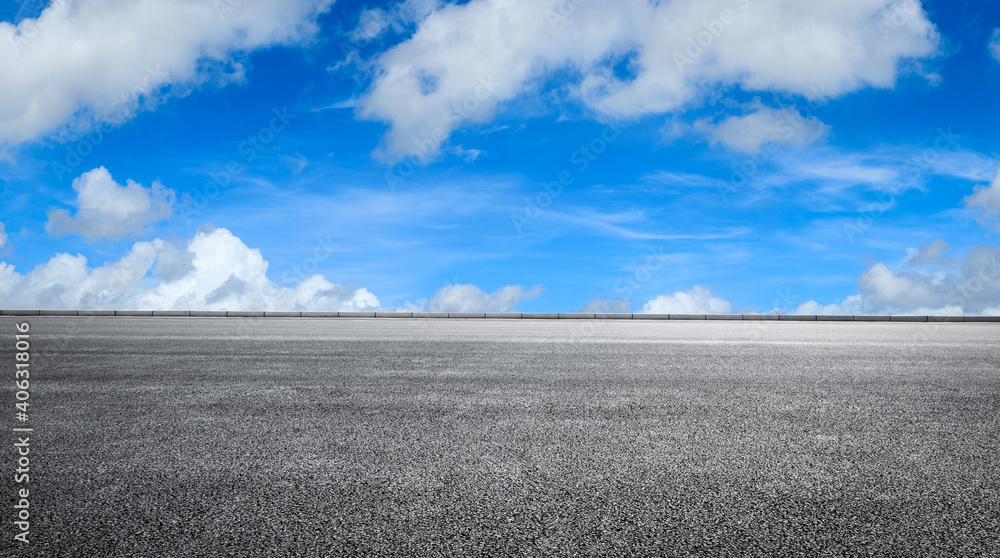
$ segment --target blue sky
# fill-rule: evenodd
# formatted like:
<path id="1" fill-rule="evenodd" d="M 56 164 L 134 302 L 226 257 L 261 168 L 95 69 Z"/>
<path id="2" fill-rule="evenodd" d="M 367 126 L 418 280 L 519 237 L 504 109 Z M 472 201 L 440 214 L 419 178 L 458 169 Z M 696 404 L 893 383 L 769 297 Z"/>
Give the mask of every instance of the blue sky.
<path id="1" fill-rule="evenodd" d="M 1000 90 L 1000 5 L 985 1 L 946 1 L 640 0 L 331 2 L 327 0 L 118 1 L 62 0 L 51 2 L 0 2 L 0 307 L 332 310 L 738 312 L 1000 314 L 998 94 Z"/>

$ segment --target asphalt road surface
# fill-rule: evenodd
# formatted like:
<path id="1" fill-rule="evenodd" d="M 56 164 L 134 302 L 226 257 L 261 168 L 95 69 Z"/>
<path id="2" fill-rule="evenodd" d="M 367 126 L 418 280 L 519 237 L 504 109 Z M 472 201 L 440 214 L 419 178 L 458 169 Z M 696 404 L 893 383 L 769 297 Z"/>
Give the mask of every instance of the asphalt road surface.
<path id="1" fill-rule="evenodd" d="M 1000 324 L 709 322 L 219 318 L 5 318 L 1 318 L 4 410 L 0 417 L 9 433 L 3 469 L 5 555 L 32 556 L 982 556 L 999 555 L 1000 539 Z M 30 396 L 26 422 L 15 419 L 15 323 L 30 322 Z M 15 484 L 19 427 L 30 427 L 30 482 Z M 30 488 L 29 544 L 15 542 L 18 489 Z"/>

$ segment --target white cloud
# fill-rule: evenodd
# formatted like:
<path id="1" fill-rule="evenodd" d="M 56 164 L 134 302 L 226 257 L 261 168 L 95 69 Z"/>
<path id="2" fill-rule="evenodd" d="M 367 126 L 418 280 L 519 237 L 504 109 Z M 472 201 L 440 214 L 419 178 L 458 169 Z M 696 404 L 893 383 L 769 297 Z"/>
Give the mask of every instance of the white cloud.
<path id="1" fill-rule="evenodd" d="M 757 195 L 766 195 L 768 190 L 779 191 L 786 200 L 791 201 L 790 196 L 798 196 L 798 202 L 819 211 L 842 211 L 845 203 L 867 202 L 870 206 L 855 206 L 858 211 L 885 211 L 891 208 L 900 194 L 913 189 L 924 190 L 935 176 L 963 182 L 988 181 L 997 169 L 997 162 L 993 157 L 960 148 L 957 140 L 962 137 L 942 129 L 936 137 L 931 136 L 923 139 L 933 141 L 933 149 L 915 145 L 877 148 L 861 152 L 852 152 L 825 145 L 815 145 L 807 150 L 786 150 L 764 147 L 732 168 L 728 183 L 720 186 L 740 189 L 751 183 Z"/>
<path id="2" fill-rule="evenodd" d="M 953 177 L 969 181 L 989 181 L 994 175 L 998 168 L 998 162 L 994 157 L 981 154 L 961 147 L 953 151 L 940 150 L 936 144 L 935 149 L 938 153 L 937 157 L 929 156 L 925 150 L 922 163 L 927 164 L 929 172 L 939 176 Z"/>
<path id="3" fill-rule="evenodd" d="M 853 295 L 848 297 L 842 302 L 833 304 L 823 305 L 811 300 L 801 305 L 795 309 L 793 313 L 803 315 L 861 315 L 874 313 L 864 308 L 865 302 L 862 295 Z"/>
<path id="4" fill-rule="evenodd" d="M 677 292 L 672 295 L 661 295 L 646 303 L 643 308 L 642 313 L 669 314 L 728 314 L 732 312 L 732 307 L 729 301 L 713 296 L 711 287 L 695 285 L 692 289 Z"/>
<path id="5" fill-rule="evenodd" d="M 944 301 L 940 291 L 934 288 L 930 281 L 925 280 L 923 275 L 904 273 L 900 273 L 889 269 L 884 263 L 877 263 L 866 271 L 859 280 L 858 288 L 861 292 L 888 307 L 901 308 L 920 306 L 940 306 Z"/>
<path id="6" fill-rule="evenodd" d="M 232 57 L 266 46 L 301 42 L 316 33 L 316 16 L 328 9 L 333 0 L 253 0 L 227 1 L 185 0 L 146 0 L 139 2 L 91 0 L 54 0 L 37 18 L 22 20 L 17 26 L 0 21 L 0 113 L 0 143 L 18 144 L 62 131 L 77 135 L 102 123 L 119 124 L 132 116 L 137 109 L 154 105 L 158 99 L 171 94 L 183 94 L 192 87 L 211 79 L 230 80 L 242 76 L 242 67 Z"/>
<path id="7" fill-rule="evenodd" d="M 993 219 L 993 230 L 1000 232 L 1000 170 L 999 168 L 990 185 L 979 185 L 975 187 L 974 192 L 963 200 L 967 208 L 972 209 L 978 209 L 982 210 L 983 220 Z"/>
<path id="8" fill-rule="evenodd" d="M 278 158 L 291 169 L 293 174 L 299 174 L 309 165 L 309 160 L 302 154 L 296 151 L 295 156 L 282 155 Z"/>
<path id="9" fill-rule="evenodd" d="M 147 226 L 171 215 L 175 202 L 175 192 L 155 180 L 149 189 L 131 180 L 127 180 L 126 185 L 122 186 L 115 182 L 108 170 L 103 166 L 83 174 L 72 182 L 72 187 L 77 193 L 76 205 L 78 209 L 75 215 L 71 216 L 63 209 L 50 210 L 45 228 L 50 234 L 59 235 L 77 233 L 87 237 L 104 237 L 140 234 Z"/>
<path id="10" fill-rule="evenodd" d="M 6 244 L 8 237 L 6 232 L 4 223 L 0 222 L 0 249 L 2 249 Z"/>
<path id="11" fill-rule="evenodd" d="M 421 299 L 414 303 L 407 301 L 404 305 L 404 309 L 408 311 L 437 312 L 512 312 L 517 310 L 516 306 L 520 301 L 534 298 L 541 295 L 544 290 L 543 286 L 537 285 L 529 289 L 519 285 L 509 285 L 501 288 L 492 293 L 485 292 L 477 286 L 470 284 L 455 284 L 442 287 L 429 299 Z"/>
<path id="12" fill-rule="evenodd" d="M 643 181 L 667 186 L 689 188 L 709 188 L 716 189 L 725 188 L 729 183 L 725 181 L 717 178 L 708 177 L 703 175 L 687 173 L 680 173 L 669 171 L 657 171 L 641 177 Z"/>
<path id="13" fill-rule="evenodd" d="M 873 265 L 861 276 L 857 287 L 859 292 L 836 304 L 823 305 L 811 300 L 793 311 L 799 314 L 862 314 L 937 315 L 994 314 L 1000 295 L 1000 246 L 979 245 L 972 248 L 963 261 L 952 269 L 930 272 L 893 270 L 881 262 Z M 929 247 L 928 252 L 935 251 Z"/>
<path id="14" fill-rule="evenodd" d="M 952 247 L 942 239 L 936 239 L 930 244 L 921 246 L 917 249 L 909 248 L 907 251 L 908 256 L 904 263 L 907 267 L 915 267 L 946 263 L 950 261 L 946 259 L 942 260 L 941 255 Z"/>
<path id="15" fill-rule="evenodd" d="M 990 41 L 988 45 L 988 50 L 990 54 L 996 61 L 1000 62 L 1000 28 L 995 28 L 992 33 Z"/>
<path id="16" fill-rule="evenodd" d="M 729 117 L 717 124 L 707 120 L 698 120 L 693 126 L 694 131 L 706 136 L 712 144 L 721 144 L 732 150 L 749 153 L 758 150 L 765 144 L 779 145 L 788 144 L 803 146 L 813 143 L 829 134 L 829 127 L 814 117 L 804 117 L 794 109 L 776 109 L 761 107 L 746 115 Z"/>
<path id="17" fill-rule="evenodd" d="M 442 5 L 441 0 L 405 0 L 388 9 L 378 8 L 367 9 L 362 12 L 358 25 L 348 36 L 354 42 L 367 42 L 381 37 L 389 31 L 400 33 L 404 32 L 406 28 L 421 21 Z"/>
<path id="18" fill-rule="evenodd" d="M 465 149 L 461 144 L 452 148 L 451 151 L 453 153 L 458 157 L 463 159 L 467 163 L 473 163 L 481 157 L 484 152 L 481 150 L 473 148 L 471 149 Z"/>
<path id="19" fill-rule="evenodd" d="M 202 229 L 183 247 L 175 247 L 160 239 L 136 243 L 122 259 L 92 269 L 83 255 L 58 254 L 23 276 L 11 265 L 0 261 L 0 307 L 9 308 L 191 310 L 320 310 L 326 311 L 374 310 L 380 308 L 379 300 L 365 288 L 356 289 L 333 284 L 320 275 L 307 278 L 293 288 L 280 287 L 266 277 L 268 265 L 259 251 L 248 247 L 227 229 Z"/>
<path id="20" fill-rule="evenodd" d="M 896 0 L 846 0 L 839 2 L 802 2 L 798 0 L 681 0 L 654 3 L 644 0 L 594 2 L 475 0 L 446 6 L 425 17 L 412 37 L 379 56 L 377 77 L 359 109 L 359 115 L 391 124 L 381 155 L 391 161 L 413 154 L 425 160 L 435 157 L 452 131 L 464 124 L 488 122 L 504 104 L 525 93 L 554 71 L 569 70 L 578 77 L 563 92 L 604 115 L 627 117 L 673 112 L 698 102 L 704 91 L 735 85 L 749 91 L 775 91 L 808 96 L 837 96 L 866 87 L 893 87 L 904 61 L 937 54 L 939 35 L 920 6 L 902 18 L 895 18 Z M 630 75 L 623 78 L 612 67 L 626 65 Z"/>

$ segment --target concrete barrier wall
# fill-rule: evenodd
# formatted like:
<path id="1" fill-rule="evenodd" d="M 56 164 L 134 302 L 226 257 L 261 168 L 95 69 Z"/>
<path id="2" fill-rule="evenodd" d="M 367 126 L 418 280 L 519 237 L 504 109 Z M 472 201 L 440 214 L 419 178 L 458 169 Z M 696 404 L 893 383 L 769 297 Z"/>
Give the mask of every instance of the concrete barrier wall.
<path id="1" fill-rule="evenodd" d="M 1000 322 L 1000 316 L 914 316 L 858 315 L 721 314 L 717 315 L 692 314 L 594 313 L 441 313 L 419 312 L 293 312 L 257 311 L 185 311 L 71 310 L 48 310 L 0 309 L 0 316 L 20 316 L 65 317 L 69 316 L 106 317 L 232 317 L 255 318 L 259 317 L 345 318 L 392 318 L 425 319 L 457 318 L 504 319 L 643 320 L 670 320 L 677 321 L 700 320 L 729 321 L 774 321 L 901 322 L 950 322 L 954 323 L 971 322 Z"/>
<path id="2" fill-rule="evenodd" d="M 523 314 L 519 313 L 486 313 L 486 318 L 501 319 L 521 319 Z M 420 314 L 419 316 L 415 313 L 414 317 L 425 317 L 425 314 Z M 437 317 L 435 316 L 429 316 L 432 317 Z"/>
<path id="3" fill-rule="evenodd" d="M 642 320 L 666 320 L 670 319 L 670 314 L 656 314 L 651 313 L 647 314 L 632 314 L 633 319 Z"/>
<path id="4" fill-rule="evenodd" d="M 227 317 L 264 317 L 265 313 L 261 311 L 227 311 Z"/>
<path id="5" fill-rule="evenodd" d="M 891 321 L 891 316 L 880 315 L 870 316 L 865 316 L 859 315 L 855 317 L 855 321 L 874 322 L 886 322 Z"/>

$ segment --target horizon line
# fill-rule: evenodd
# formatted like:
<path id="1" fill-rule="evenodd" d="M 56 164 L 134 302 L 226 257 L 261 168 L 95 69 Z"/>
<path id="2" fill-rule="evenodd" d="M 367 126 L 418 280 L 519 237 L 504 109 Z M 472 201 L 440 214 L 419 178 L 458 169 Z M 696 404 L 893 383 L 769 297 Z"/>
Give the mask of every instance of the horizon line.
<path id="1" fill-rule="evenodd" d="M 921 315 L 814 315 L 788 314 L 664 314 L 642 313 L 532 313 L 510 312 L 396 312 L 374 311 L 363 312 L 347 311 L 213 311 L 191 310 L 92 310 L 0 309 L 0 316 L 41 317 L 250 317 L 273 318 L 354 318 L 455 319 L 599 319 L 741 321 L 848 321 L 871 322 L 978 322 L 1000 322 L 1000 316 L 970 315 L 953 315 L 943 316 Z"/>

